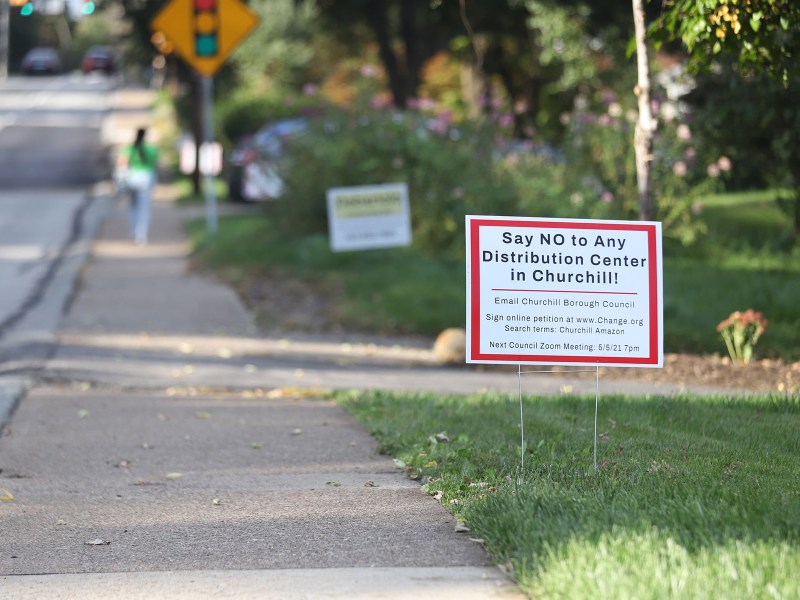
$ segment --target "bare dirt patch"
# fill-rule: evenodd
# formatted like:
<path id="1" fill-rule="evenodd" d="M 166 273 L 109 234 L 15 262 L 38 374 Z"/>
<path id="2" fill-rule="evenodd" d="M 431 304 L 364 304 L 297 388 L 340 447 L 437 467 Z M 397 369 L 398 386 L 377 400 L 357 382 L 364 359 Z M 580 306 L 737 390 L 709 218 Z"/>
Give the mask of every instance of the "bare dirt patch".
<path id="1" fill-rule="evenodd" d="M 276 335 L 295 332 L 307 335 L 319 335 L 327 338 L 341 336 L 351 340 L 361 334 L 374 341 L 377 335 L 373 332 L 359 332 L 342 325 L 338 317 L 338 308 L 344 300 L 343 290 L 334 283 L 317 281 L 275 270 L 270 272 L 248 273 L 229 280 L 256 316 L 258 323 L 267 334 Z M 601 376 L 608 379 L 646 381 L 691 387 L 699 386 L 757 392 L 800 393 L 800 361 L 790 362 L 774 359 L 753 360 L 747 365 L 734 364 L 727 356 L 712 355 L 666 354 L 664 369 L 628 368 L 601 368 Z M 402 343 L 403 338 L 384 331 L 391 342 L 386 345 Z M 408 338 L 409 345 L 420 346 L 420 337 Z M 429 339 L 431 348 L 435 340 Z"/>

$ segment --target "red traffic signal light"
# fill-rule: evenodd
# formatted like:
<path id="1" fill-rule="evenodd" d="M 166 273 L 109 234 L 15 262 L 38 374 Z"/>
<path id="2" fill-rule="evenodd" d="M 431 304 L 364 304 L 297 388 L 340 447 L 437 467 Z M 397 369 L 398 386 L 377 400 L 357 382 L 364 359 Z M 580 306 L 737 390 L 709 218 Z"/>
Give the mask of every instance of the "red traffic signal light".
<path id="1" fill-rule="evenodd" d="M 219 25 L 217 0 L 193 0 L 194 16 L 195 53 L 197 57 L 215 57 L 218 52 L 218 35 Z"/>

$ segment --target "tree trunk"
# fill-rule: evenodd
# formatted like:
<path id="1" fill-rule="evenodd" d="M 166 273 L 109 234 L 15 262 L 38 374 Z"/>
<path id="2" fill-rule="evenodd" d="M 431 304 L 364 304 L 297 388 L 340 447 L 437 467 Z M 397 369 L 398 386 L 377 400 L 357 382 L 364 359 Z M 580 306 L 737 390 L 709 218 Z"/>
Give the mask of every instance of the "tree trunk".
<path id="1" fill-rule="evenodd" d="M 635 90 L 638 100 L 638 110 L 639 114 L 634 137 L 634 143 L 640 220 L 653 220 L 655 216 L 655 204 L 653 195 L 650 164 L 652 159 L 653 141 L 655 129 L 655 123 L 652 115 L 650 101 L 650 75 L 644 11 L 642 0 L 632 0 L 637 60 L 638 82 Z"/>
<path id="2" fill-rule="evenodd" d="M 406 67 L 404 92 L 407 98 L 412 98 L 417 96 L 420 75 L 424 61 L 422 49 L 422 39 L 417 11 L 418 4 L 417 0 L 404 0 L 401 4 L 401 33 L 405 49 L 405 61 Z"/>
<path id="3" fill-rule="evenodd" d="M 392 47 L 391 37 L 385 4 L 381 2 L 368 2 L 365 9 L 368 20 L 375 34 L 379 49 L 379 54 L 386 70 L 395 106 L 399 108 L 405 108 L 407 100 L 404 77 L 400 70 L 399 63 Z"/>

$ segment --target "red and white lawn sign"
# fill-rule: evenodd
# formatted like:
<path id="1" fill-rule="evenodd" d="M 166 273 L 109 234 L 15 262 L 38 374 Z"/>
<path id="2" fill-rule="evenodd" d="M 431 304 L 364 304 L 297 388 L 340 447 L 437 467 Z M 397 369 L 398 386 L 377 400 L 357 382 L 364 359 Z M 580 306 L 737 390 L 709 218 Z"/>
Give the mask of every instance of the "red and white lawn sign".
<path id="1" fill-rule="evenodd" d="M 635 367 L 663 367 L 662 264 L 661 224 L 657 222 L 583 220 L 481 216 L 466 216 L 467 253 L 467 362 Z"/>

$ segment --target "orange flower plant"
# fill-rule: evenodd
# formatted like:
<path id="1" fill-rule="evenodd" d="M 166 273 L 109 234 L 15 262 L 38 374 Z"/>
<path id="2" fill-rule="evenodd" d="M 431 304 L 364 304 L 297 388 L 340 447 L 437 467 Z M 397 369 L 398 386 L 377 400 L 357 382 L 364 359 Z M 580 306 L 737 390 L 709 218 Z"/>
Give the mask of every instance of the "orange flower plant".
<path id="1" fill-rule="evenodd" d="M 752 357 L 754 348 L 760 337 L 766 329 L 768 322 L 761 313 L 748 308 L 745 312 L 735 311 L 717 326 L 717 330 L 722 336 L 732 360 L 741 364 L 748 364 Z"/>

